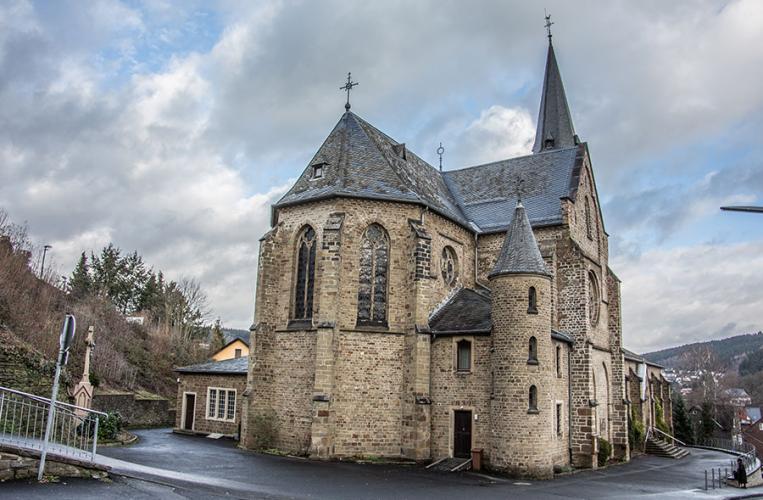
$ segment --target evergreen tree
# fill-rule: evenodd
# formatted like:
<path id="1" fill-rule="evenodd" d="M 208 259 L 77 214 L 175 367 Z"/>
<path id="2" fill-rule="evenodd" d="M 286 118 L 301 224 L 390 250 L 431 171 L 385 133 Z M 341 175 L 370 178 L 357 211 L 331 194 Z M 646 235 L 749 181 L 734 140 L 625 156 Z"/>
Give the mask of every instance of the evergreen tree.
<path id="1" fill-rule="evenodd" d="M 135 250 L 133 253 L 123 258 L 121 264 L 122 271 L 121 278 L 120 294 L 118 298 L 119 306 L 123 313 L 130 313 L 135 312 L 141 309 L 141 301 L 149 276 L 141 257 Z"/>
<path id="2" fill-rule="evenodd" d="M 716 426 L 714 419 L 713 402 L 705 400 L 701 406 L 700 424 L 698 440 L 701 444 L 702 441 L 713 437 Z"/>
<path id="3" fill-rule="evenodd" d="M 693 435 L 691 423 L 688 416 L 683 398 L 679 391 L 673 391 L 673 423 L 675 435 L 676 438 L 688 444 L 693 444 Z"/>
<path id="4" fill-rule="evenodd" d="M 212 352 L 216 352 L 223 348 L 226 345 L 224 333 L 222 327 L 220 318 L 218 318 L 212 328 L 212 333 L 211 338 L 210 348 Z"/>
<path id="5" fill-rule="evenodd" d="M 152 270 L 148 270 L 148 278 L 145 282 L 145 285 L 138 296 L 137 310 L 149 312 L 156 314 L 162 299 L 161 294 L 162 296 L 161 284 Z"/>
<path id="6" fill-rule="evenodd" d="M 69 286 L 71 295 L 76 299 L 81 299 L 92 293 L 93 289 L 92 279 L 90 275 L 90 268 L 86 254 L 82 252 L 80 259 L 73 272 L 69 280 Z"/>
<path id="7" fill-rule="evenodd" d="M 122 290 L 125 285 L 123 275 L 124 271 L 123 266 L 124 262 L 122 258 L 120 249 L 109 243 L 109 245 L 103 248 L 99 257 L 91 254 L 91 258 L 93 274 L 93 280 L 97 293 L 108 298 L 116 305 L 119 301 Z"/>

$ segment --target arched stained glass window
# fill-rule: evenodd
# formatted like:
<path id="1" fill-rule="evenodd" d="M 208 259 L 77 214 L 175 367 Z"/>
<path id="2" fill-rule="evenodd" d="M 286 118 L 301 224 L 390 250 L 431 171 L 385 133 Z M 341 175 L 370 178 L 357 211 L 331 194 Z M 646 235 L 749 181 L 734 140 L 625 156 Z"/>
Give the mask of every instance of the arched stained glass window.
<path id="1" fill-rule="evenodd" d="M 360 247 L 359 283 L 358 294 L 358 305 L 357 324 L 363 326 L 387 326 L 387 297 L 389 250 L 389 242 L 387 234 L 383 227 L 377 224 L 373 224 L 368 227 L 363 236 Z"/>
<path id="2" fill-rule="evenodd" d="M 313 299 L 315 272 L 316 248 L 316 238 L 315 232 L 312 227 L 306 226 L 303 230 L 297 242 L 297 267 L 295 288 L 294 309 L 294 319 L 311 319 L 313 312 Z"/>

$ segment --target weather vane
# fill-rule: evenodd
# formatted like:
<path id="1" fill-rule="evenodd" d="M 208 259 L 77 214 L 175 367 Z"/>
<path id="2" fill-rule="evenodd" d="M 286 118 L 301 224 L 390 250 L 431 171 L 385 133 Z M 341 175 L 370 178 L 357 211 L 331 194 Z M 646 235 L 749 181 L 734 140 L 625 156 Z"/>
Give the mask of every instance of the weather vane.
<path id="1" fill-rule="evenodd" d="M 551 40 L 552 36 L 551 30 L 551 26 L 554 24 L 551 20 L 551 15 L 547 13 L 544 8 L 545 20 L 545 25 L 544 25 L 547 30 L 549 41 Z"/>
<path id="2" fill-rule="evenodd" d="M 353 87 L 358 85 L 358 82 L 352 82 L 351 78 L 351 74 L 352 73 L 348 72 L 347 81 L 345 85 L 339 88 L 341 90 L 345 90 L 347 94 L 347 100 L 345 106 L 345 110 L 349 111 L 351 106 L 349 101 L 350 97 L 350 92 Z"/>
<path id="3" fill-rule="evenodd" d="M 444 151 L 445 153 L 445 149 L 443 146 L 441 141 L 436 151 L 439 157 L 439 170 L 442 171 L 442 158 Z"/>

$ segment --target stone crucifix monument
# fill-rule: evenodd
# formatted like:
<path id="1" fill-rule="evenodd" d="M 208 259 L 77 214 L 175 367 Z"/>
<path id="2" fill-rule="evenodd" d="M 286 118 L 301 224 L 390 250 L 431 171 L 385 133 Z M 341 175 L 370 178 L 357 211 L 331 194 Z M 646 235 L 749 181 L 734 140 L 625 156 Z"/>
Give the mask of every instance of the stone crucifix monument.
<path id="1" fill-rule="evenodd" d="M 76 405 L 85 408 L 91 408 L 93 393 L 93 387 L 90 380 L 90 362 L 93 348 L 95 347 L 94 336 L 94 326 L 89 326 L 86 341 L 86 349 L 83 373 L 81 380 L 76 386 L 74 390 L 74 400 Z"/>

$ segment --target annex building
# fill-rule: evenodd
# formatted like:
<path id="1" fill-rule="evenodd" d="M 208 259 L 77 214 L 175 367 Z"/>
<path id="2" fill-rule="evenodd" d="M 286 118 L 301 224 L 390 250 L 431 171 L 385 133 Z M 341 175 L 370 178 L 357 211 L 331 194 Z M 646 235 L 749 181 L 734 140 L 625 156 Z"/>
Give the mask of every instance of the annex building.
<path id="1" fill-rule="evenodd" d="M 598 444 L 607 439 L 616 458 L 629 459 L 628 429 L 629 403 L 622 346 L 620 282 L 608 264 L 608 243 L 588 147 L 575 132 L 550 36 L 533 154 L 455 170 L 440 171 L 354 113 L 348 107 L 293 187 L 272 208 L 272 229 L 261 238 L 255 316 L 250 343 L 249 371 L 242 412 L 242 446 L 254 447 L 266 440 L 269 447 L 320 458 L 379 456 L 428 460 L 469 455 L 475 448 L 483 449 L 483 461 L 493 469 L 546 478 L 559 466 L 596 467 Z"/>

